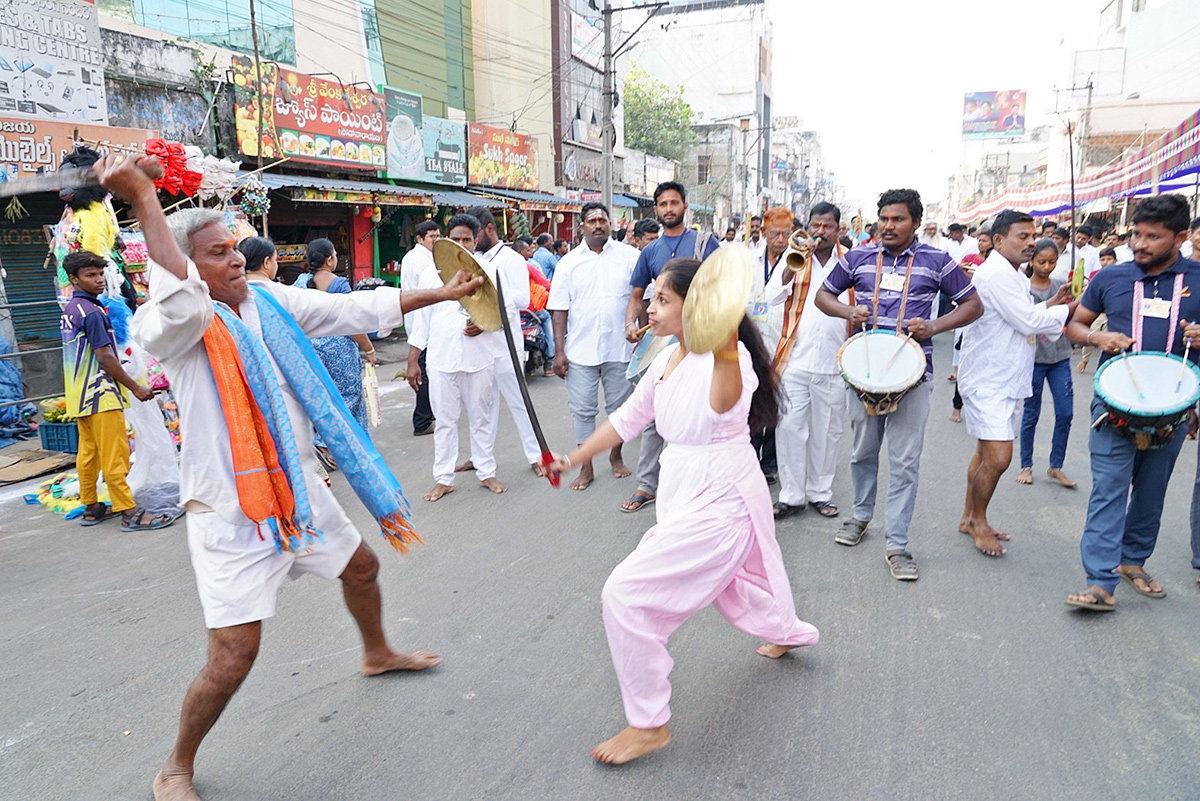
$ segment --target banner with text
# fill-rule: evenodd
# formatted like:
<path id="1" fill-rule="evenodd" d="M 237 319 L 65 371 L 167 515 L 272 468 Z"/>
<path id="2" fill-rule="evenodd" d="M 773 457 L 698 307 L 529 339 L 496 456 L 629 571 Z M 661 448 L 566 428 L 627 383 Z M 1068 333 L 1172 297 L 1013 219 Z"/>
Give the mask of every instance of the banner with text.
<path id="1" fill-rule="evenodd" d="M 0 114 L 28 118 L 51 119 L 104 125 L 109 121 L 104 81 L 104 59 L 101 48 L 100 31 L 96 6 L 81 0 L 5 0 L 0 11 Z"/>
<path id="2" fill-rule="evenodd" d="M 147 139 L 156 136 L 157 132 L 151 130 L 87 125 L 65 122 L 0 117 L 0 181 L 14 180 L 41 171 L 57 171 L 64 157 L 74 150 L 76 131 L 79 137 L 100 143 L 89 145 L 104 153 L 113 145 L 133 149 L 142 149 Z"/>
<path id="3" fill-rule="evenodd" d="M 463 186 L 466 182 L 466 145 L 464 123 L 422 114 L 422 96 L 390 88 L 384 88 L 388 117 L 387 156 L 387 176 L 391 179 Z"/>
<path id="4" fill-rule="evenodd" d="M 376 92 L 314 77 L 268 63 L 263 63 L 261 89 L 256 93 L 253 58 L 234 56 L 231 61 L 235 91 L 236 134 L 239 152 L 252 158 L 258 154 L 259 116 L 258 99 L 262 97 L 262 153 L 264 158 L 277 158 L 281 153 L 294 161 L 337 166 L 349 169 L 382 170 L 386 167 L 384 97 Z"/>
<path id="5" fill-rule="evenodd" d="M 537 191 L 539 186 L 536 141 L 529 135 L 494 127 L 471 123 L 468 127 L 469 149 L 469 184 L 530 191 Z"/>

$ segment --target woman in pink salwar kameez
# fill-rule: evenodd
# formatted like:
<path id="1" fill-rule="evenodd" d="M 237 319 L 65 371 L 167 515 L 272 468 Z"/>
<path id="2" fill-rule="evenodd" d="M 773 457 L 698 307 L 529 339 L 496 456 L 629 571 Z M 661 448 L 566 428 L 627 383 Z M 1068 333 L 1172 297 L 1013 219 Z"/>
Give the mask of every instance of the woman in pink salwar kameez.
<path id="1" fill-rule="evenodd" d="M 662 454 L 656 525 L 648 530 L 636 549 L 612 572 L 602 592 L 604 622 L 629 727 L 591 751 L 596 760 L 617 765 L 668 745 L 672 662 L 665 644 L 678 625 L 711 604 L 736 628 L 767 641 L 757 652 L 775 658 L 795 647 L 817 643 L 818 629 L 797 618 L 790 586 L 775 535 L 771 496 L 750 440 L 750 430 L 772 424 L 779 411 L 769 357 L 754 325 L 744 317 L 737 333 L 716 353 L 690 353 L 683 344 L 666 349 L 652 364 L 630 399 L 584 443 L 554 465 L 562 473 L 620 442 L 635 438 L 653 420 L 667 444 Z M 649 314 L 655 336 L 682 336 L 682 305 L 700 262 L 678 259 L 667 264 L 659 278 Z"/>

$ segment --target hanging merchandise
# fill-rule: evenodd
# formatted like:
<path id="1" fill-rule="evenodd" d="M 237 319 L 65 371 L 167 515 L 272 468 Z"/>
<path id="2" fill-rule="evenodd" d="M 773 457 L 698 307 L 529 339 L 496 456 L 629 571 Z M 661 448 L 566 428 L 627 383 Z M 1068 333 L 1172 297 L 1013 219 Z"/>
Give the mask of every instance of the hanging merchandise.
<path id="1" fill-rule="evenodd" d="M 172 195 L 182 194 L 189 197 L 193 196 L 199 191 L 203 175 L 188 168 L 188 156 L 183 145 L 177 142 L 170 142 L 157 138 L 151 138 L 146 140 L 145 153 L 158 157 L 163 168 L 164 175 L 154 181 L 156 188 L 166 191 Z"/>
<path id="2" fill-rule="evenodd" d="M 198 147 L 193 145 L 184 147 L 187 158 L 187 169 L 202 175 L 197 194 L 202 201 L 215 197 L 225 202 L 234 194 L 240 162 L 234 162 L 227 158 L 219 159 L 212 155 L 207 155 Z"/>
<path id="3" fill-rule="evenodd" d="M 242 195 L 239 205 L 244 214 L 248 217 L 263 216 L 269 213 L 271 203 L 265 186 L 257 176 L 251 176 L 241 186 Z"/>

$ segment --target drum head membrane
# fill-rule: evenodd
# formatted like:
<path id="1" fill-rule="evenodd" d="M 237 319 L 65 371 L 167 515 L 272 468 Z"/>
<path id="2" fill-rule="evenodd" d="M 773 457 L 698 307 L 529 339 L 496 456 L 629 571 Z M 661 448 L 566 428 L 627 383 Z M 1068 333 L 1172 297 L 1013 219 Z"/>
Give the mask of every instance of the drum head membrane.
<path id="1" fill-rule="evenodd" d="M 1181 361 L 1163 354 L 1139 353 L 1126 356 L 1115 356 L 1106 362 L 1103 370 L 1096 378 L 1096 390 L 1108 404 L 1127 412 L 1143 415 L 1175 412 L 1193 404 L 1200 395 L 1200 380 L 1192 367 L 1183 370 L 1181 382 Z"/>

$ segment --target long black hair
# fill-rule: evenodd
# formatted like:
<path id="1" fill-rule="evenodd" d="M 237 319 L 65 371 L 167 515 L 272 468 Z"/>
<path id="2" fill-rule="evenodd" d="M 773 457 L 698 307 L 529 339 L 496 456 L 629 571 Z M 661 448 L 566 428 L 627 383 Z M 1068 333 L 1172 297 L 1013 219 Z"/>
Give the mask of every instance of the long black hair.
<path id="1" fill-rule="evenodd" d="M 307 262 L 311 271 L 315 272 L 317 268 L 321 267 L 335 252 L 335 246 L 329 239 L 323 238 L 318 238 L 308 243 L 307 248 Z"/>
<path id="2" fill-rule="evenodd" d="M 779 418 L 778 380 L 772 367 L 772 359 L 755 324 L 748 317 L 743 316 L 737 329 L 738 339 L 747 349 L 751 357 L 753 370 L 758 380 L 758 386 L 752 397 L 749 413 L 749 426 L 752 431 L 775 427 Z M 694 259 L 676 258 L 667 262 L 662 271 L 666 284 L 681 298 L 685 298 L 701 262 Z"/>
<path id="3" fill-rule="evenodd" d="M 250 272 L 260 270 L 266 260 L 275 254 L 276 248 L 273 242 L 269 239 L 264 237 L 254 236 L 242 240 L 237 247 L 246 260 L 245 271 Z"/>

